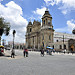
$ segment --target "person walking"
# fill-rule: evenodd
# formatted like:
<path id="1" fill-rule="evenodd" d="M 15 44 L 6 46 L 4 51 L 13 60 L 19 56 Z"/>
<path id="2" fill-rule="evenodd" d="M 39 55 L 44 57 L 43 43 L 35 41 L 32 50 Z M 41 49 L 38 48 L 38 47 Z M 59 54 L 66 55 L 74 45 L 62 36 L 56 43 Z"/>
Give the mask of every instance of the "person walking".
<path id="1" fill-rule="evenodd" d="M 24 49 L 23 53 L 24 55 L 24 57 L 28 57 L 28 49 Z"/>
<path id="2" fill-rule="evenodd" d="M 11 55 L 11 59 L 12 57 L 15 58 L 14 55 L 15 57 L 15 53 L 13 49 L 12 48 Z"/>
<path id="3" fill-rule="evenodd" d="M 40 50 L 41 52 L 41 56 L 44 56 L 44 49 Z"/>
<path id="4" fill-rule="evenodd" d="M 27 58 L 28 56 L 28 49 L 25 49 L 26 55 Z"/>
<path id="5" fill-rule="evenodd" d="M 25 50 L 25 48 L 23 52 L 25 58 L 25 52 L 26 54 Z"/>

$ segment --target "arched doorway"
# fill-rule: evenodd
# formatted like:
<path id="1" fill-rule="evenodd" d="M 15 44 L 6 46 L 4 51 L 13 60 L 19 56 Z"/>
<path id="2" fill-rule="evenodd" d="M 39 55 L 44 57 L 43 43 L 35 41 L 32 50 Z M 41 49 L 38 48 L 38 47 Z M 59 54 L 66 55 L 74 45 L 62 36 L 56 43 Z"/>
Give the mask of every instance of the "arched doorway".
<path id="1" fill-rule="evenodd" d="M 71 45 L 70 49 L 72 50 L 70 51 L 74 51 L 74 45 Z"/>

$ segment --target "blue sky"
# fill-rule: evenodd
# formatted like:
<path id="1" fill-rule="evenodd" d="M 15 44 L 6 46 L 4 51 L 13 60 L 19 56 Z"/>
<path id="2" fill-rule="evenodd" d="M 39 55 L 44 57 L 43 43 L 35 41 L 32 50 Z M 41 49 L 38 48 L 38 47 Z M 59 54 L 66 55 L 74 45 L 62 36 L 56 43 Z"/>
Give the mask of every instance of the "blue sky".
<path id="1" fill-rule="evenodd" d="M 10 22 L 11 26 L 10 35 L 8 37 L 4 37 L 4 36 L 1 38 L 8 39 L 8 41 L 12 41 L 12 32 L 15 28 L 16 32 L 15 39 L 16 42 L 24 42 L 25 39 L 23 38 L 25 38 L 26 28 L 27 25 L 30 20 L 33 22 L 34 19 L 37 20 L 41 21 L 41 18 L 44 13 L 46 9 L 46 6 L 49 10 L 49 11 L 53 18 L 52 22 L 55 30 L 57 32 L 65 32 L 71 34 L 73 29 L 75 26 L 75 0 L 0 0 L 0 15 L 4 17 L 6 21 Z M 23 41 L 19 41 L 19 39 L 21 40 Z"/>

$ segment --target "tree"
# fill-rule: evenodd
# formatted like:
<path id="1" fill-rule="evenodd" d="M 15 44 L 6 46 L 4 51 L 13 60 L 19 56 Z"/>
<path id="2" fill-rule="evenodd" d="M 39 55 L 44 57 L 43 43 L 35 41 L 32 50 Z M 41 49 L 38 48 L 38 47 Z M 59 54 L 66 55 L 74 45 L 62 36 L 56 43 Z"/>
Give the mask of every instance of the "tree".
<path id="1" fill-rule="evenodd" d="M 7 37 L 9 35 L 10 27 L 10 23 L 4 21 L 6 20 L 2 17 L 0 17 L 0 46 L 1 44 L 1 37 L 3 34 L 4 33 Z"/>

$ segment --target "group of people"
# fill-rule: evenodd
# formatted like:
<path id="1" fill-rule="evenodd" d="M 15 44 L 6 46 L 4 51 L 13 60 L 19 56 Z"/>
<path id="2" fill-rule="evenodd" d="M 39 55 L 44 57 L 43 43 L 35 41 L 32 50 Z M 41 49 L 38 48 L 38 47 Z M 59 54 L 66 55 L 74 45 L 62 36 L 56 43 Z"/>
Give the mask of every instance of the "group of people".
<path id="1" fill-rule="evenodd" d="M 24 57 L 28 57 L 28 49 L 24 49 L 23 53 Z M 12 48 L 11 54 L 11 58 L 15 58 L 15 52 Z"/>
<path id="2" fill-rule="evenodd" d="M 48 49 L 49 50 L 46 50 L 47 55 L 52 55 L 52 51 Z M 41 51 L 41 56 L 44 56 L 44 49 L 39 50 Z"/>
<path id="3" fill-rule="evenodd" d="M 24 57 L 28 57 L 28 49 L 25 48 L 23 52 Z M 11 59 L 13 57 L 14 59 L 15 53 L 13 49 L 11 52 Z M 46 50 L 46 52 L 48 55 L 52 55 L 52 54 L 51 50 Z M 44 49 L 41 49 L 40 52 L 41 52 L 41 56 L 44 56 Z"/>

